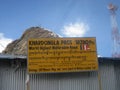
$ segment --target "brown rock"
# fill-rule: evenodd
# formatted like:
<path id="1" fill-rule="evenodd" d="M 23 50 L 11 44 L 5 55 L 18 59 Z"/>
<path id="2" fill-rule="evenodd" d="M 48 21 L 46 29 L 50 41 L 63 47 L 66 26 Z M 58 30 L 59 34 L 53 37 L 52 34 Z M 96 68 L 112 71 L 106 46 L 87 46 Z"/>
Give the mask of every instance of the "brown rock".
<path id="1" fill-rule="evenodd" d="M 50 31 L 43 29 L 45 28 L 37 27 L 32 27 L 28 29 L 23 33 L 23 34 L 20 39 L 18 39 L 9 44 L 8 45 L 4 51 L 1 53 L 6 54 L 21 55 L 27 56 L 27 40 L 30 38 L 51 38 L 60 37 L 58 35 Z"/>

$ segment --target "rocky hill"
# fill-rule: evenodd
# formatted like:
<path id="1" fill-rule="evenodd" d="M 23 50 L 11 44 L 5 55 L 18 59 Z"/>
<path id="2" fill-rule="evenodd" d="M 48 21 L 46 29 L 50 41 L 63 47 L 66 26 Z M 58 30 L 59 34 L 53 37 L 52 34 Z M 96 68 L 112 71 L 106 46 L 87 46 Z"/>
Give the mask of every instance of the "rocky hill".
<path id="1" fill-rule="evenodd" d="M 43 29 L 45 28 L 37 27 L 32 27 L 28 29 L 23 33 L 23 34 L 20 39 L 18 39 L 9 44 L 8 45 L 4 51 L 1 53 L 6 54 L 21 55 L 22 55 L 26 56 L 27 54 L 27 40 L 30 38 L 53 38 L 60 37 L 58 35 L 50 31 Z"/>

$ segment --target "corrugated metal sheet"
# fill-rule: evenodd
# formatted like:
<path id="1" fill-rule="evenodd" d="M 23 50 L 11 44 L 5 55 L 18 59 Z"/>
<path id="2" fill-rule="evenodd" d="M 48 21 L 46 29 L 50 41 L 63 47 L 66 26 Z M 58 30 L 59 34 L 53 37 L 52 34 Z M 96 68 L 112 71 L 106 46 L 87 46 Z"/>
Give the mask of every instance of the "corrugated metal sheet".
<path id="1" fill-rule="evenodd" d="M 25 90 L 25 86 L 26 72 L 26 68 L 19 68 L 16 72 L 14 68 L 10 67 L 8 63 L 6 64 L 7 63 L 2 63 L 2 65 L 0 65 L 0 90 Z"/>
<path id="2" fill-rule="evenodd" d="M 100 71 L 102 86 L 102 90 L 115 90 L 115 79 L 114 68 L 114 64 L 110 63 L 102 63 L 100 66 Z"/>
<path id="3" fill-rule="evenodd" d="M 98 72 L 92 71 L 94 72 L 85 72 L 67 73 L 57 73 L 35 74 L 31 74 L 30 77 L 30 90 L 100 90 L 100 86 L 101 88 L 101 90 L 120 90 L 120 61 L 115 62 L 117 61 L 103 59 L 103 61 L 101 60 L 99 60 L 100 65 L 99 69 L 100 75 L 100 81 L 99 80 L 98 76 Z M 16 71 L 14 67 L 10 67 L 12 66 L 8 63 L 6 62 L 2 63 L 0 63 L 0 90 L 26 90 L 25 84 L 27 72 L 26 74 L 26 67 L 22 67 L 22 66 Z M 101 82 L 101 86 L 100 83 L 98 83 Z"/>
<path id="4" fill-rule="evenodd" d="M 116 62 L 118 63 L 114 63 L 115 76 L 115 82 L 116 80 L 115 85 L 115 90 L 120 90 L 120 62 Z"/>
<path id="5" fill-rule="evenodd" d="M 66 73 L 52 74 L 54 73 L 50 74 L 31 74 L 30 77 L 30 83 L 31 81 L 30 86 L 31 90 L 98 90 L 99 86 L 98 82 L 98 78 L 96 76 L 97 72 L 84 72 L 82 73 Z"/>

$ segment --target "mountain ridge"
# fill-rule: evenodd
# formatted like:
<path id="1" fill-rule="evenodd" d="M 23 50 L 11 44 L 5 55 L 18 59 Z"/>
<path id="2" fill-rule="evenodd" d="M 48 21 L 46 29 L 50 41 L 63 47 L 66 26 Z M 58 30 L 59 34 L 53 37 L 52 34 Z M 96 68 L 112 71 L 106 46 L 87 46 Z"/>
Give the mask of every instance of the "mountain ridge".
<path id="1" fill-rule="evenodd" d="M 7 46 L 5 49 L 6 50 L 3 50 L 2 54 L 7 54 L 18 55 L 22 55 L 27 56 L 27 43 L 28 39 L 33 38 L 58 38 L 59 36 L 51 31 L 48 30 L 40 27 L 31 27 L 27 29 L 26 29 L 20 38 L 15 40 L 9 44 Z"/>

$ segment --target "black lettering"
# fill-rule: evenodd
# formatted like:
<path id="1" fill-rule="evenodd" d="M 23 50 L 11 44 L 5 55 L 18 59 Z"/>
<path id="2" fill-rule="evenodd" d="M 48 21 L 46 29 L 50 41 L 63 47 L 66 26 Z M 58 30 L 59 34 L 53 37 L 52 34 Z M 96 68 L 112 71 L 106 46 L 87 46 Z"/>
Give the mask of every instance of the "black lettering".
<path id="1" fill-rule="evenodd" d="M 46 41 L 37 40 L 35 41 L 29 41 L 29 45 L 59 45 L 59 41 L 52 40 Z"/>
<path id="2" fill-rule="evenodd" d="M 72 41 L 70 40 L 61 40 L 61 44 L 64 45 L 71 45 L 72 43 Z"/>
<path id="3" fill-rule="evenodd" d="M 91 40 L 75 40 L 76 44 L 93 44 L 95 43 Z"/>

